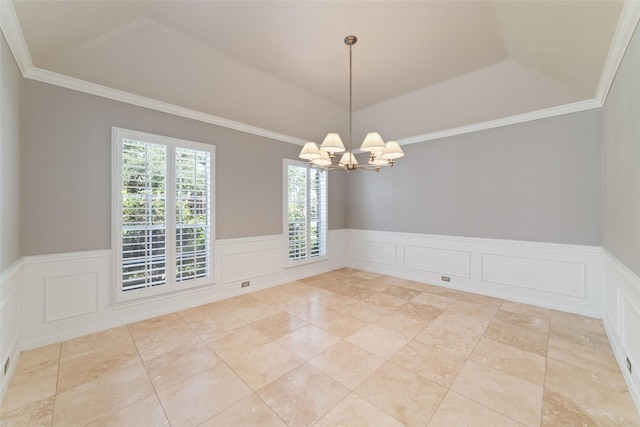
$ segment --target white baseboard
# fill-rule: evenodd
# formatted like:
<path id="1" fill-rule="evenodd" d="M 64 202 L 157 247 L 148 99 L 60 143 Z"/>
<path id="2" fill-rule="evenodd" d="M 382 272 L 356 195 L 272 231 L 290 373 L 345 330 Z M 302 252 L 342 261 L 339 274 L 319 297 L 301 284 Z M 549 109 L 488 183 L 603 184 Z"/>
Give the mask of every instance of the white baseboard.
<path id="1" fill-rule="evenodd" d="M 349 230 L 345 239 L 347 247 L 345 257 L 347 266 L 436 285 L 589 316 L 600 318 L 602 301 L 601 274 L 601 253 L 599 247 L 528 242 L 432 235 L 356 230 Z M 450 282 L 442 281 L 443 276 L 450 277 Z"/>
<path id="2" fill-rule="evenodd" d="M 23 276 L 23 268 L 24 264 L 23 259 L 21 259 L 13 264 L 0 275 L 0 379 L 0 400 L 1 402 L 7 390 L 10 380 L 17 365 L 20 353 L 20 330 L 21 287 Z M 6 374 L 4 371 L 5 363 L 8 363 Z"/>
<path id="3" fill-rule="evenodd" d="M 638 370 L 640 366 L 640 334 L 637 329 L 640 324 L 640 277 L 637 276 L 605 249 L 603 249 L 603 270 L 604 274 L 603 283 L 604 292 L 603 305 L 603 314 L 602 319 L 616 358 L 627 383 L 629 390 L 639 412 L 640 412 L 640 376 Z M 627 368 L 627 357 L 633 365 L 631 374 Z"/>

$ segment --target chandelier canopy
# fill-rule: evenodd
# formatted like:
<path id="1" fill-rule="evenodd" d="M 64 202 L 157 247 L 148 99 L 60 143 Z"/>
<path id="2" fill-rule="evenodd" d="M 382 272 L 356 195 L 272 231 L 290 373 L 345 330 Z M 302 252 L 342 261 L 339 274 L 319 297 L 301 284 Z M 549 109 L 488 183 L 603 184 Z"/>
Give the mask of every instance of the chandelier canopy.
<path id="1" fill-rule="evenodd" d="M 392 167 L 396 159 L 404 156 L 404 152 L 396 141 L 390 141 L 385 143 L 379 133 L 371 132 L 367 134 L 360 148 L 361 152 L 370 152 L 367 164 L 359 164 L 352 150 L 352 47 L 357 41 L 356 36 L 350 35 L 344 39 L 344 43 L 349 47 L 349 131 L 348 147 L 347 151 L 338 133 L 328 133 L 319 148 L 315 142 L 306 142 L 299 155 L 300 159 L 308 160 L 312 167 L 329 170 L 336 169 L 345 169 L 349 172 L 358 169 L 362 169 L 379 171 L 381 167 L 388 166 Z M 336 155 L 340 153 L 343 153 L 338 163 Z"/>

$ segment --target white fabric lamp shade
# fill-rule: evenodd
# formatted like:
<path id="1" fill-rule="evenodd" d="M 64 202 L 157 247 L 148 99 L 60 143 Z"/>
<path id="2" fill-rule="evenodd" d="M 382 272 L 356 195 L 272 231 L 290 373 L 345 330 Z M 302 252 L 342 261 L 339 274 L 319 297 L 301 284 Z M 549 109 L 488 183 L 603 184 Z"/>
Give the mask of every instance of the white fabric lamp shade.
<path id="1" fill-rule="evenodd" d="M 384 166 L 388 166 L 390 165 L 389 160 L 379 157 L 375 157 L 374 159 L 369 161 L 368 163 L 379 167 Z"/>
<path id="2" fill-rule="evenodd" d="M 362 151 L 371 152 L 383 151 L 386 147 L 384 142 L 382 138 L 379 133 L 375 132 L 369 132 L 366 136 L 360 148 Z"/>
<path id="3" fill-rule="evenodd" d="M 386 160 L 391 160 L 399 158 L 404 156 L 404 152 L 396 141 L 390 141 L 386 143 L 386 147 L 384 151 L 380 154 L 380 158 Z"/>
<path id="4" fill-rule="evenodd" d="M 342 157 L 340 161 L 340 165 L 342 166 L 353 165 L 357 165 L 358 163 L 356 158 L 351 151 L 345 153 Z"/>
<path id="5" fill-rule="evenodd" d="M 332 164 L 332 162 L 327 151 L 321 150 L 319 150 L 321 154 L 321 156 L 322 157 L 311 160 L 311 164 L 317 165 L 321 167 L 328 166 Z"/>
<path id="6" fill-rule="evenodd" d="M 322 155 L 315 142 L 307 142 L 303 147 L 299 155 L 299 158 L 307 160 L 312 160 L 321 158 Z"/>
<path id="7" fill-rule="evenodd" d="M 333 153 L 340 153 L 345 151 L 344 145 L 340 137 L 337 133 L 328 133 L 320 147 L 320 150 Z"/>

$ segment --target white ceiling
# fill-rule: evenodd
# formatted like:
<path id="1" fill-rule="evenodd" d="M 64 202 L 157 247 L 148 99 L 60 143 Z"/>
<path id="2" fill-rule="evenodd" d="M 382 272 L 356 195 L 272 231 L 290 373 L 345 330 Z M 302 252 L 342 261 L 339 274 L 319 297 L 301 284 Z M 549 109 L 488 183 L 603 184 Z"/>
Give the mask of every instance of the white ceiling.
<path id="1" fill-rule="evenodd" d="M 302 139 L 320 141 L 328 131 L 346 132 L 348 121 L 348 49 L 343 42 L 345 35 L 354 34 L 359 38 L 353 49 L 354 146 L 366 131 L 378 130 L 386 140 L 401 139 L 564 105 L 595 98 L 624 1 L 352 1 L 14 1 L 14 6 L 34 67 Z"/>

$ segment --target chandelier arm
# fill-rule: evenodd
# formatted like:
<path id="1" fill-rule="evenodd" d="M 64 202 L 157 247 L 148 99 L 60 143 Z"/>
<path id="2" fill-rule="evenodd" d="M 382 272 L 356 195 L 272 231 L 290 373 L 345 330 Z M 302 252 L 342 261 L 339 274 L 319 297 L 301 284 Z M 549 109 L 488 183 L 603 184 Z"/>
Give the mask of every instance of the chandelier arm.
<path id="1" fill-rule="evenodd" d="M 349 44 L 349 151 L 352 152 L 352 44 Z"/>

